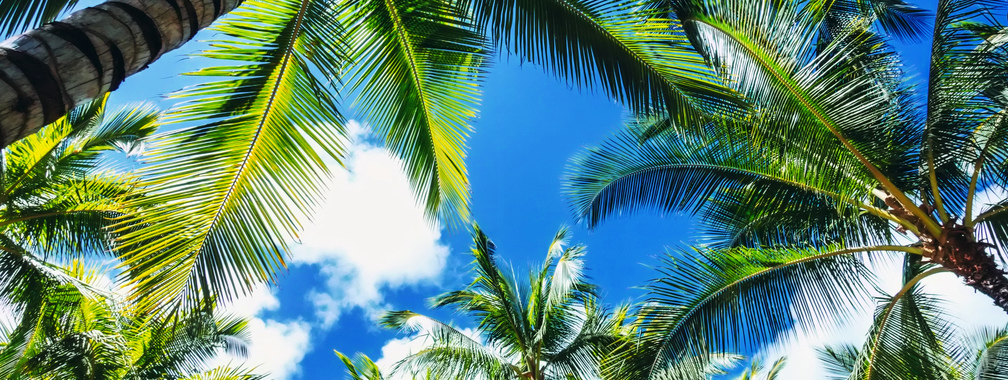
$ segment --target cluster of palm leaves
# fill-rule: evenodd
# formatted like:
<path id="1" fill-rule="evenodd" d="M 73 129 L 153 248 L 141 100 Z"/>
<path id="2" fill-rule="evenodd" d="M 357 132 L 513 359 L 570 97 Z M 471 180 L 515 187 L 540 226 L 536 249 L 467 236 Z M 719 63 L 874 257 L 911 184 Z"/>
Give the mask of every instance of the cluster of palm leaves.
<path id="1" fill-rule="evenodd" d="M 80 107 L 60 120 L 2 150 L 2 200 L 0 206 L 0 268 L 3 274 L 0 303 L 5 324 L 0 325 L 0 379 L 172 379 L 251 380 L 261 377 L 242 367 L 204 368 L 220 354 L 245 355 L 249 338 L 245 320 L 220 315 L 211 302 L 176 314 L 152 313 L 142 307 L 127 289 L 120 289 L 102 263 L 113 261 L 117 221 L 131 214 L 130 199 L 140 196 L 135 175 L 122 170 L 142 148 L 158 125 L 160 113 L 151 105 L 135 105 L 113 113 L 105 110 L 105 97 Z"/>

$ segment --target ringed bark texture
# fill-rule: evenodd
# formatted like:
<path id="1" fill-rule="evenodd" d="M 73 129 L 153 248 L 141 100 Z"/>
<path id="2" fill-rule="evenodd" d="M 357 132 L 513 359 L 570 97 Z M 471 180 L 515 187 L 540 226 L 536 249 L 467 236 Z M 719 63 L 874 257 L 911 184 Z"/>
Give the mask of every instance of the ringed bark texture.
<path id="1" fill-rule="evenodd" d="M 75 12 L 64 19 L 0 42 L 0 148 L 33 133 L 43 126 L 57 120 L 76 105 L 116 89 L 126 77 L 142 70 L 165 53 L 179 47 L 219 17 L 237 7 L 243 0 L 114 0 Z"/>
<path id="2" fill-rule="evenodd" d="M 996 260 L 986 249 L 995 247 L 993 245 L 977 241 L 974 230 L 957 223 L 954 219 L 943 222 L 940 236 L 934 236 L 928 232 L 921 220 L 907 210 L 891 195 L 883 200 L 890 208 L 891 213 L 914 224 L 917 229 L 923 233 L 919 236 L 923 255 L 963 279 L 964 283 L 991 298 L 997 306 L 1008 312 L 1008 278 L 1005 271 L 998 267 Z M 933 205 L 923 204 L 918 207 L 930 216 L 934 211 Z M 905 233 L 906 229 L 901 227 L 899 231 Z"/>

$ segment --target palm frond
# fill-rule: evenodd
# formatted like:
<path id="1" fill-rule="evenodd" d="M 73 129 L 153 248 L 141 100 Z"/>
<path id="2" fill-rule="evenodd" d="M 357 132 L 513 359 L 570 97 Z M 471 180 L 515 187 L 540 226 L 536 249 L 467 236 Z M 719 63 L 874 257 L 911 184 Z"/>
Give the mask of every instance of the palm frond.
<path id="1" fill-rule="evenodd" d="M 879 297 L 879 304 L 875 314 L 875 321 L 864 347 L 861 351 L 852 378 L 857 379 L 945 379 L 954 377 L 959 357 L 964 353 L 956 342 L 957 327 L 955 323 L 942 317 L 941 300 L 925 292 L 919 285 L 919 281 L 931 273 L 929 265 L 920 265 L 920 256 L 907 255 L 904 264 L 904 288 L 894 295 Z"/>
<path id="2" fill-rule="evenodd" d="M 488 53 L 483 48 L 483 39 L 474 32 L 469 18 L 454 1 L 384 0 L 346 2 L 338 17 L 347 27 L 348 43 L 353 51 L 347 81 L 351 91 L 357 99 L 356 104 L 384 140 L 386 147 L 401 159 L 417 199 L 424 205 L 427 215 L 454 222 L 466 222 L 469 218 L 469 185 L 465 162 L 465 140 L 471 130 L 470 122 L 475 118 L 480 97 L 479 85 L 484 77 L 484 63 Z"/>
<path id="3" fill-rule="evenodd" d="M 1005 82 L 1004 70 L 996 57 L 996 49 L 984 46 L 984 37 L 974 31 L 976 23 L 997 26 L 993 14 L 1004 5 L 997 1 L 973 0 L 969 1 L 940 1 L 937 10 L 931 53 L 932 58 L 929 72 L 926 127 L 921 145 L 921 176 L 918 186 L 928 189 L 925 199 L 939 207 L 940 218 L 961 217 L 970 193 L 971 175 L 964 168 L 980 171 L 991 153 L 1003 155 L 1003 147 L 999 148 L 997 143 L 990 145 L 986 137 L 998 128 L 999 113 L 1003 110 L 992 97 Z"/>
<path id="4" fill-rule="evenodd" d="M 641 1 L 555 0 L 473 0 L 472 4 L 479 27 L 500 50 L 518 55 L 522 59 L 544 66 L 546 70 L 580 88 L 598 89 L 637 112 L 646 114 L 659 110 L 667 110 L 677 124 L 696 125 L 704 123 L 710 116 L 727 112 L 734 113 L 746 107 L 720 80 L 700 55 L 695 52 L 683 34 L 680 23 L 667 17 L 667 13 L 647 7 Z"/>
<path id="5" fill-rule="evenodd" d="M 284 267 L 287 245 L 296 240 L 296 233 L 320 203 L 328 171 L 325 157 L 339 161 L 343 154 L 346 134 L 330 88 L 318 80 L 319 72 L 337 72 L 339 45 L 331 39 L 340 34 L 333 18 L 320 16 L 334 7 L 327 1 L 250 1 L 214 27 L 227 38 L 211 42 L 211 47 L 197 55 L 221 62 L 225 65 L 205 68 L 189 74 L 211 80 L 172 95 L 182 101 L 166 115 L 169 122 L 188 125 L 159 135 L 151 141 L 149 163 L 140 172 L 147 195 L 129 203 L 139 211 L 121 224 L 120 252 L 129 282 L 136 286 L 141 308 L 173 311 L 194 307 L 214 295 L 221 300 L 232 300 L 240 294 L 247 294 L 258 282 L 273 281 Z"/>
<path id="6" fill-rule="evenodd" d="M 402 329 L 418 333 L 422 339 L 428 339 L 430 343 L 419 351 L 408 356 L 396 364 L 393 373 L 406 373 L 415 377 L 427 373 L 435 374 L 439 378 L 478 378 L 492 380 L 512 379 L 516 373 L 511 364 L 479 342 L 451 326 L 431 318 L 408 311 L 386 313 L 382 318 L 382 322 L 386 327 Z"/>
<path id="7" fill-rule="evenodd" d="M 970 378 L 985 380 L 997 380 L 1008 379 L 1008 353 L 1005 349 L 1008 342 L 1008 328 L 991 328 L 987 327 L 976 331 L 967 337 L 966 342 L 969 353 L 973 355 L 969 373 Z"/>
<path id="8" fill-rule="evenodd" d="M 377 365 L 368 357 L 361 353 L 356 354 L 353 360 L 338 351 L 334 350 L 335 353 L 347 368 L 347 373 L 352 380 L 382 380 L 384 379 Z"/>
<path id="9" fill-rule="evenodd" d="M 663 276 L 648 286 L 652 299 L 641 310 L 641 344 L 651 347 L 652 355 L 646 355 L 627 363 L 653 376 L 667 368 L 680 366 L 696 373 L 705 367 L 704 359 L 712 352 L 734 352 L 757 349 L 794 329 L 827 328 L 859 308 L 866 293 L 865 285 L 872 280 L 871 274 L 851 253 L 888 250 L 896 247 L 869 247 L 847 250 L 832 247 L 821 249 L 756 249 L 740 248 L 720 250 L 692 249 L 667 258 L 660 272 Z"/>
<path id="10" fill-rule="evenodd" d="M 847 380 L 856 369 L 858 364 L 859 356 L 858 347 L 851 345 L 840 345 L 842 346 L 820 348 L 817 355 L 820 357 L 820 363 L 823 365 L 829 380 Z"/>
<path id="11" fill-rule="evenodd" d="M 257 380 L 266 379 L 267 376 L 256 372 L 255 369 L 250 369 L 239 367 L 233 367 L 221 366 L 202 373 L 195 374 L 189 377 L 182 378 L 179 380 Z"/>
<path id="12" fill-rule="evenodd" d="M 53 21 L 64 12 L 75 6 L 79 0 L 0 0 L 0 31 L 5 38 L 17 34 L 36 28 Z"/>
<path id="13" fill-rule="evenodd" d="M 873 220 L 888 216 L 873 201 L 870 192 L 872 180 L 850 174 L 843 167 L 826 164 L 841 159 L 840 152 L 818 155 L 808 152 L 800 155 L 782 154 L 774 149 L 753 147 L 747 140 L 749 136 L 733 128 L 715 126 L 704 132 L 665 134 L 641 143 L 635 131 L 623 132 L 597 148 L 592 148 L 572 159 L 564 179 L 564 188 L 577 215 L 592 228 L 609 216 L 632 212 L 645 207 L 653 207 L 665 212 L 704 212 L 705 219 L 716 223 L 723 237 L 720 243 L 737 244 L 729 234 L 760 232 L 760 227 L 750 224 L 753 217 L 777 217 L 814 210 L 834 209 L 829 213 L 839 217 L 819 222 L 809 215 L 804 226 L 798 221 L 789 231 L 777 231 L 789 226 L 783 223 L 767 228 L 762 236 L 780 243 L 803 243 L 783 238 L 786 233 L 801 234 L 811 229 L 829 237 L 829 227 L 824 223 L 844 223 L 841 230 L 859 229 L 881 224 Z M 872 212 L 871 216 L 860 217 L 863 210 Z M 739 207 L 754 206 L 751 210 Z"/>
<path id="14" fill-rule="evenodd" d="M 767 3 L 751 7 L 728 1 L 714 1 L 699 3 L 685 1 L 675 9 L 679 18 L 685 20 L 684 27 L 697 49 L 720 70 L 719 74 L 731 80 L 732 87 L 754 105 L 755 113 L 744 123 L 736 123 L 750 134 L 750 145 L 774 151 L 790 151 L 792 158 L 815 154 L 836 158 L 829 163 L 856 177 L 870 179 L 920 218 L 926 216 L 904 192 L 907 183 L 914 183 L 917 174 L 914 150 L 917 126 L 911 109 L 906 102 L 907 84 L 900 74 L 898 59 L 882 38 L 866 30 L 867 25 L 854 23 L 844 33 L 823 46 L 815 39 L 822 21 L 814 12 L 805 12 L 801 2 Z M 925 222 L 929 230 L 938 230 L 934 222 Z"/>

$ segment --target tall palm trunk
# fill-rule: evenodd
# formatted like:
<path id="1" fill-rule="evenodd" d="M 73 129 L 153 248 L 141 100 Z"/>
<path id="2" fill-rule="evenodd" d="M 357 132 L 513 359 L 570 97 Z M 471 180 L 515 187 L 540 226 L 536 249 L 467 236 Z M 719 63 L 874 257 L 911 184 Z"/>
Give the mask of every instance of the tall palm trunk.
<path id="1" fill-rule="evenodd" d="M 219 17 L 237 7 L 243 0 L 114 0 L 75 12 L 64 19 L 9 39 L 0 45 L 0 147 L 4 147 L 58 119 L 76 105 L 116 89 L 126 77 L 144 69 L 163 54 L 179 47 Z"/>

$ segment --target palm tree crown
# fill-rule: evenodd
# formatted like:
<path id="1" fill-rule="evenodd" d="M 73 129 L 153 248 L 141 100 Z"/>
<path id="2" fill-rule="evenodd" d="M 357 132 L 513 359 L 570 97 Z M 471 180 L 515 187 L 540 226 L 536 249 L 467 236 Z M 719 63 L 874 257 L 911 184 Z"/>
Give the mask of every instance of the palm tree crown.
<path id="1" fill-rule="evenodd" d="M 871 294 L 864 287 L 872 281 L 863 260 L 912 253 L 932 266 L 915 281 L 948 270 L 1008 312 L 1008 281 L 1003 270 L 1008 239 L 1003 220 L 1006 153 L 1004 88 L 1008 88 L 1003 27 L 994 19 L 1004 6 L 994 1 L 940 1 L 935 15 L 926 102 L 922 105 L 887 37 L 922 38 L 928 13 L 900 1 L 767 1 L 757 2 L 680 0 L 654 3 L 682 22 L 681 31 L 724 83 L 749 105 L 744 114 L 711 111 L 711 120 L 687 124 L 661 113 L 640 115 L 622 134 L 573 158 L 566 187 L 577 214 L 592 227 L 611 215 L 647 207 L 699 214 L 705 245 L 668 261 L 666 276 L 656 282 L 645 336 L 659 349 L 644 371 L 652 371 L 707 351 L 732 351 L 764 345 L 796 324 L 810 328 L 847 314 Z"/>
<path id="2" fill-rule="evenodd" d="M 433 299 L 433 307 L 448 307 L 477 319 L 480 337 L 471 337 L 445 323 L 408 311 L 389 312 L 381 320 L 386 326 L 419 330 L 429 341 L 426 347 L 399 362 L 395 370 L 421 376 L 426 373 L 435 378 L 500 379 L 526 378 L 539 380 L 576 378 L 581 379 L 600 378 L 600 359 L 622 339 L 626 309 L 619 309 L 613 314 L 598 304 L 593 292 L 593 286 L 585 282 L 583 257 L 585 250 L 583 246 L 565 247 L 567 231 L 562 228 L 556 235 L 547 252 L 546 262 L 530 274 L 527 283 L 519 283 L 515 277 L 506 275 L 498 265 L 494 245 L 477 226 L 473 233 L 476 278 L 467 289 L 449 292 Z"/>

